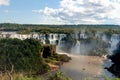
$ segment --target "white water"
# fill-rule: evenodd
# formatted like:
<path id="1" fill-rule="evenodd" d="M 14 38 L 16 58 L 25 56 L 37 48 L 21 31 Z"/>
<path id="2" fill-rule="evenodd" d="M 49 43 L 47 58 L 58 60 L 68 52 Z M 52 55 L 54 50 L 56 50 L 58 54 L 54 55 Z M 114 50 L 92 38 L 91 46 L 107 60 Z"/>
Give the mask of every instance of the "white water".
<path id="1" fill-rule="evenodd" d="M 81 49 L 80 51 L 81 47 L 80 49 L 80 41 L 76 40 L 78 41 L 76 42 L 75 46 L 72 47 L 71 52 L 72 53 L 76 54 L 80 54 Z"/>
<path id="2" fill-rule="evenodd" d="M 118 42 L 119 44 L 120 38 L 119 40 L 119 35 L 113 34 L 115 35 L 112 35 L 110 42 L 111 45 L 109 49 L 108 50 L 110 54 L 113 54 L 113 52 L 117 47 Z"/>

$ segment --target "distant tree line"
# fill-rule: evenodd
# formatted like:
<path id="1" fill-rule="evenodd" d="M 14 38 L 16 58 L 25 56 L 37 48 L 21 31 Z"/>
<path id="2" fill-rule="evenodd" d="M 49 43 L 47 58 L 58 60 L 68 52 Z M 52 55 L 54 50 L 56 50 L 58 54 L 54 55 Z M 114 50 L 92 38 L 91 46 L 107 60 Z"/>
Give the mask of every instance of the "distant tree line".
<path id="1" fill-rule="evenodd" d="M 74 33 L 74 32 L 83 30 L 83 29 L 87 31 L 100 31 L 105 32 L 116 33 L 120 33 L 120 26 L 118 25 L 42 25 L 28 24 L 17 24 L 13 23 L 15 24 L 11 23 L 1 23 L 0 26 L 0 31 L 17 31 L 19 33 L 27 33 L 32 32 L 47 33 Z"/>

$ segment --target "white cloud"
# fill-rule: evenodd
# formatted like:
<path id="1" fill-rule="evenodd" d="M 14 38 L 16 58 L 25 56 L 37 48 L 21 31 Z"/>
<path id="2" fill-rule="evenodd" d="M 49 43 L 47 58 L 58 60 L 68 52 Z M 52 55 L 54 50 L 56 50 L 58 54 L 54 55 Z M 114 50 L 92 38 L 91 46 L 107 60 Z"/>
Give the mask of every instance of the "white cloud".
<path id="1" fill-rule="evenodd" d="M 41 13 L 48 16 L 53 18 L 57 21 L 59 22 L 60 21 L 63 23 L 75 23 L 73 24 L 80 23 L 91 23 L 89 24 L 103 23 L 108 22 L 107 20 L 120 21 L 120 0 L 61 0 L 59 5 L 60 7 L 56 9 L 47 7 L 43 8 L 45 9 L 39 10 L 33 10 L 33 12 L 36 12 Z M 118 24 L 120 24 L 119 21 Z"/>
<path id="2" fill-rule="evenodd" d="M 4 5 L 5 6 L 11 5 L 10 4 L 10 0 L 0 0 L 0 6 Z"/>

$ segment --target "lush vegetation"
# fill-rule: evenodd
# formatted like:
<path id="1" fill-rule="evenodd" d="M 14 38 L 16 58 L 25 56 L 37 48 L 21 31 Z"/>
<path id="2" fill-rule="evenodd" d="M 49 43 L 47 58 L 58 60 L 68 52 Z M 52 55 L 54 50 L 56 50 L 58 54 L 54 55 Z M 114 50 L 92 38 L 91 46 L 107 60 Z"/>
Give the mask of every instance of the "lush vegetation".
<path id="1" fill-rule="evenodd" d="M 41 72 L 39 73 L 47 72 L 47 71 L 49 68 L 47 64 L 46 64 L 41 56 L 42 47 L 39 42 L 39 41 L 31 39 L 27 39 L 22 41 L 23 40 L 15 39 L 1 39 L 0 42 L 0 47 L 1 45 L 0 50 L 0 71 L 6 71 L 6 70 L 10 71 L 12 69 L 12 65 L 13 67 L 15 72 L 23 71 L 26 72 Z"/>
<path id="2" fill-rule="evenodd" d="M 60 55 L 55 52 L 56 50 L 54 45 L 44 45 L 40 44 L 40 42 L 38 40 L 32 39 L 21 40 L 17 39 L 12 39 L 6 38 L 4 39 L 0 39 L 0 47 L 1 45 L 0 50 L 0 72 L 4 74 L 9 74 L 7 75 L 11 77 L 9 78 L 12 78 L 12 74 L 15 73 L 15 74 L 20 73 L 24 74 L 22 75 L 26 75 L 28 76 L 31 75 L 38 75 L 48 72 L 50 69 L 49 65 L 47 64 L 50 63 L 57 61 L 62 62 L 66 62 L 70 60 L 70 58 L 68 56 L 64 55 Z M 49 60 L 49 62 L 45 61 L 48 60 Z M 27 79 L 27 77 L 26 78 L 26 80 L 28 80 L 30 79 Z"/>
<path id="3" fill-rule="evenodd" d="M 19 24 L 5 23 L 1 23 L 0 26 L 0 31 L 17 31 L 19 33 L 24 34 L 28 33 L 27 34 L 31 32 L 47 33 L 74 33 L 74 32 L 83 30 L 83 29 L 87 31 L 87 32 L 91 31 L 89 32 L 99 31 L 111 33 L 120 33 L 120 28 L 119 30 L 120 26 L 118 25 L 40 25 L 26 24 Z"/>

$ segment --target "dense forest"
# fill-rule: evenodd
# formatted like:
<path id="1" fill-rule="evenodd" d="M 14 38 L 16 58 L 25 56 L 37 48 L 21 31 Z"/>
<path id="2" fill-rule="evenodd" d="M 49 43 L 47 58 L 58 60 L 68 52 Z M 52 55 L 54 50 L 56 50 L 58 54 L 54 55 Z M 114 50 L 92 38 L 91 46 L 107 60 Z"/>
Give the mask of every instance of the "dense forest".
<path id="1" fill-rule="evenodd" d="M 116 33 L 120 33 L 120 28 L 119 30 L 120 26 L 118 25 L 42 25 L 28 24 L 19 24 L 5 23 L 1 23 L 0 26 L 0 31 L 17 31 L 19 33 L 28 33 L 32 32 L 47 33 L 73 33 L 77 31 L 80 31 L 84 29 L 87 31 L 100 31 L 105 32 Z"/>

